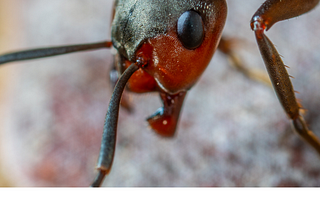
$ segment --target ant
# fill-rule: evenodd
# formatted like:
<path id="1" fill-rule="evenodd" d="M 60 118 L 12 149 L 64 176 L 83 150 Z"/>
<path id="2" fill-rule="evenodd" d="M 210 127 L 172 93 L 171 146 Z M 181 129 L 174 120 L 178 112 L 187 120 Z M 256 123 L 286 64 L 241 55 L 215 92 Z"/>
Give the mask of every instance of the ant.
<path id="1" fill-rule="evenodd" d="M 221 138 L 222 137 L 223 139 L 223 136 L 219 136 L 224 134 L 220 133 L 222 134 L 217 134 L 221 130 L 219 126 L 222 124 L 220 123 L 226 123 L 225 120 L 225 118 L 216 118 L 210 115 L 211 116 L 206 116 L 211 118 L 208 119 L 218 120 L 214 123 L 213 127 L 211 124 L 209 128 L 205 128 L 207 129 L 207 132 L 211 131 L 212 133 L 207 133 L 208 135 L 215 136 L 215 140 L 214 138 L 211 138 L 211 140 L 219 141 L 220 140 L 216 138 L 217 136 Z M 195 91 L 197 86 L 198 88 L 199 89 L 195 92 L 193 93 L 204 93 L 200 91 L 201 86 L 202 88 L 201 83 L 206 84 L 210 84 L 205 81 L 201 79 L 199 83 L 191 90 L 190 91 L 190 95 L 194 89 Z M 182 144 L 186 141 L 186 137 L 183 138 L 181 135 L 183 135 L 182 131 L 179 131 L 178 129 L 178 134 L 180 138 L 179 142 L 181 143 L 178 145 L 173 145 L 178 147 L 182 147 L 187 144 Z M 189 114 L 187 109 L 190 106 L 192 106 L 192 103 L 189 104 L 185 104 L 183 112 L 181 116 L 182 116 L 182 121 L 184 113 L 188 114 L 188 117 L 191 114 L 198 114 L 199 112 L 197 112 L 191 113 L 189 110 Z M 170 146 L 166 145 L 162 145 L 159 147 L 163 147 L 162 155 L 170 150 L 170 147 L 172 150 L 172 145 Z M 195 140 L 196 142 L 189 142 L 191 143 L 186 145 L 190 146 L 191 144 L 195 144 L 202 140 L 205 137 L 199 137 L 199 139 Z M 213 95 L 212 97 L 211 94 L 213 92 L 209 91 L 204 95 L 209 96 L 209 99 L 217 99 L 213 97 L 215 96 Z M 210 68 L 213 70 L 208 72 L 216 73 L 222 71 L 217 71 L 218 69 L 214 66 Z M 233 141 L 235 142 L 230 143 L 229 147 L 234 145 L 237 149 L 238 147 L 239 149 L 241 145 L 240 144 L 237 148 L 237 141 L 236 143 L 234 139 Z M 224 85 L 231 84 L 227 79 L 225 83 L 218 85 L 221 87 Z M 130 147 L 135 145 L 134 144 L 136 143 L 132 142 L 128 142 L 127 145 L 127 147 L 130 143 Z M 274 105 L 271 105 L 267 108 L 269 111 L 270 106 L 276 108 L 277 102 L 276 104 L 276 101 Z M 235 126 L 237 125 L 231 125 L 233 126 L 228 127 L 232 129 L 239 128 L 238 125 L 236 128 Z M 155 136 L 151 136 L 151 138 L 155 138 L 157 142 L 159 140 L 160 139 Z M 220 145 L 216 147 L 222 149 L 223 147 L 228 145 Z M 212 112 L 216 110 L 209 110 L 209 108 L 207 108 L 207 111 L 213 114 Z M 280 115 L 283 113 L 281 109 L 282 108 L 278 108 L 278 111 L 280 111 Z M 180 126 L 185 127 L 189 126 L 188 125 L 188 124 L 183 124 Z M 218 152 L 218 157 L 222 158 L 223 154 L 219 154 Z M 268 100 L 273 99 L 273 95 L 272 93 L 270 97 Z M 219 84 L 219 82 L 215 81 L 211 84 Z M 268 33 L 272 34 L 271 33 L 273 29 L 273 27 Z M 284 51 L 286 47 L 284 47 L 280 50 L 283 51 Z M 207 145 L 212 145 L 212 142 L 205 142 L 210 144 Z M 255 83 L 245 83 L 248 84 L 255 85 Z M 303 103 L 305 107 L 307 104 L 305 101 Z M 187 137 L 190 136 L 188 137 L 192 136 L 191 133 L 188 135 L 187 133 Z M 205 150 L 210 153 L 210 150 L 210 149 L 206 149 Z M 293 64 L 289 64 L 292 68 L 293 71 L 294 67 L 291 65 Z M 121 124 L 119 127 L 119 131 L 121 131 Z M 259 131 L 258 129 L 254 132 L 252 133 L 256 133 Z M 158 142 L 156 143 L 159 144 L 163 144 L 162 142 Z M 151 151 L 150 152 L 150 147 L 149 149 L 149 151 L 152 155 L 152 148 Z M 273 40 L 273 38 L 274 37 L 270 36 L 271 40 Z M 266 110 L 260 110 L 263 112 L 268 111 Z M 194 132 L 192 130 L 192 129 L 189 129 L 190 132 Z M 215 185 L 214 183 L 212 184 L 205 184 L 208 185 Z M 284 57 L 287 58 L 287 56 L 288 55 L 282 54 L 286 56 Z M 217 57 L 217 52 L 215 56 L 214 58 Z M 154 105 L 154 109 L 155 108 L 158 106 Z M 196 173 L 197 169 L 196 168 L 194 173 Z M 214 106 L 209 106 L 212 108 L 214 108 Z M 257 142 L 252 142 L 255 144 L 257 144 Z M 292 22 L 296 21 L 297 20 L 292 20 Z M 214 65 L 215 61 L 211 64 Z M 209 71 L 207 70 L 208 71 L 204 73 L 204 75 Z M 153 176 L 156 176 L 156 172 L 154 172 L 155 175 Z M 228 7 L 230 5 L 228 1 Z M 257 5 L 259 6 L 255 8 L 257 9 L 260 5 Z M 252 32 L 250 30 L 250 32 L 252 36 Z M 144 129 L 140 127 L 139 127 L 139 129 Z M 189 98 L 189 94 L 187 99 L 188 100 Z M 240 109 L 241 109 L 241 107 L 237 108 Z M 198 124 L 199 128 L 201 127 Z M 164 144 L 168 144 L 169 143 L 164 143 Z M 214 177 L 214 174 L 211 176 Z M 297 77 L 296 75 L 296 79 L 298 79 Z M 236 81 L 237 81 L 236 77 L 235 80 Z M 193 101 L 193 103 L 195 102 L 197 101 Z M 151 113 L 150 111 L 149 109 L 149 113 Z M 124 114 L 126 114 L 124 110 Z M 219 120 L 221 121 L 219 124 Z M 215 129 L 217 130 L 219 131 L 215 131 Z M 270 135 L 270 131 L 268 134 Z M 216 158 L 213 160 L 217 160 Z M 230 13 L 229 18 L 231 15 Z M 286 24 L 285 22 L 283 25 Z M 37 63 L 40 62 L 39 60 Z M 212 152 L 214 153 L 214 151 L 211 151 Z M 224 29 L 227 30 L 227 29 L 228 28 Z M 254 39 L 254 37 L 251 38 Z M 298 80 L 295 81 L 298 82 Z M 215 95 L 218 96 L 218 94 Z M 135 105 L 134 108 L 136 108 Z M 259 116 L 259 115 L 260 114 L 256 115 Z M 211 150 L 215 150 L 213 149 L 211 149 Z M 269 156 L 272 157 L 272 156 L 273 155 Z M 127 160 L 130 161 L 130 159 Z M 219 165 L 219 163 L 216 164 Z M 277 42 L 276 44 L 278 45 Z M 226 68 L 229 69 L 231 68 Z M 307 106 L 306 108 L 308 109 Z M 139 132 L 142 133 L 144 132 Z M 94 143 L 96 142 L 91 142 Z M 260 3 L 262 3 L 261 1 Z M 235 2 L 234 4 L 236 4 Z M 251 13 L 250 15 L 252 15 Z M 243 22 L 245 22 L 244 20 Z M 248 102 L 250 102 L 249 100 Z M 187 105 L 188 107 L 186 107 Z M 136 111 L 138 111 L 137 109 Z M 218 115 L 217 113 L 216 115 Z M 136 121 L 138 121 L 137 119 Z M 197 122 L 196 120 L 195 122 Z M 154 146 L 153 144 L 152 146 Z M 194 148 L 196 148 L 195 146 Z M 126 149 L 125 147 L 124 149 Z M 195 152 L 197 152 L 196 150 Z M 211 164 L 213 164 L 212 162 Z M 214 167 L 213 165 L 212 167 Z M 175 168 L 174 170 L 176 170 Z M 190 173 L 192 173 L 191 171 Z M 268 35 L 269 37 L 269 34 Z M 200 112 L 201 113 L 201 110 Z M 120 116 L 121 118 L 121 115 Z M 121 143 L 120 144 L 121 146 Z M 259 144 L 260 146 L 260 143 Z M 132 144 L 134 145 L 131 145 Z M 167 149 L 164 149 L 165 148 Z M 116 159 L 117 161 L 117 158 Z M 161 172 L 160 173 L 161 175 Z M 213 179 L 214 181 L 214 178 Z"/>

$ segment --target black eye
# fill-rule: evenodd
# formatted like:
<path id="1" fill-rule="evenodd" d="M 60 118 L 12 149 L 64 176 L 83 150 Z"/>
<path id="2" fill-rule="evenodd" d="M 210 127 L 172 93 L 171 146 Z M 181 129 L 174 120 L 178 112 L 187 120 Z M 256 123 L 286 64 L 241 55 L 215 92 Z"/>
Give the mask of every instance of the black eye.
<path id="1" fill-rule="evenodd" d="M 187 11 L 182 14 L 178 20 L 177 26 L 177 30 L 178 36 L 184 47 L 188 49 L 194 49 L 200 46 L 201 45 L 203 40 L 204 34 L 203 24 L 201 16 L 196 12 L 194 11 Z"/>

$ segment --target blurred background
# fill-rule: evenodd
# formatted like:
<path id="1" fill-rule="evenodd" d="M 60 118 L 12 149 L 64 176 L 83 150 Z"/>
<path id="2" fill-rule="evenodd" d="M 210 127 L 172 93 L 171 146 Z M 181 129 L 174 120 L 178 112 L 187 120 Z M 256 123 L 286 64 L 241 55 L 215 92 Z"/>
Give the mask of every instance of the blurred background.
<path id="1" fill-rule="evenodd" d="M 188 92 L 183 108 L 176 136 L 172 139 L 161 138 L 148 129 L 145 119 L 161 106 L 160 100 L 157 94 L 131 95 L 133 114 L 121 109 L 119 118 L 117 148 L 113 167 L 103 186 L 300 186 L 320 186 L 320 162 L 319 155 L 293 132 L 290 124 L 273 91 L 265 85 L 250 80 L 233 68 L 227 58 L 221 52 L 217 52 L 199 82 Z M 0 186 L 88 186 L 96 174 L 95 167 L 98 156 L 104 119 L 112 90 L 108 81 L 112 58 L 110 50 L 100 50 L 31 61 L 7 64 L 0 67 L 0 167 Z M 0 53 L 31 48 L 102 41 L 110 38 L 110 28 L 112 8 L 112 0 L 71 0 L 67 1 L 59 0 L 0 1 Z M 294 77 L 293 84 L 303 105 L 307 110 L 305 117 L 312 130 L 320 137 L 320 50 L 319 34 L 320 6 L 307 15 L 276 24 L 266 34 L 274 42 L 286 65 L 290 66 L 289 73 Z M 244 1 L 228 0 L 228 17 L 224 32 L 225 38 L 236 38 L 235 49 L 247 67 L 255 69 L 259 72 L 264 72 L 265 68 L 249 25 L 251 17 L 264 1 L 262 0 L 248 0 Z"/>

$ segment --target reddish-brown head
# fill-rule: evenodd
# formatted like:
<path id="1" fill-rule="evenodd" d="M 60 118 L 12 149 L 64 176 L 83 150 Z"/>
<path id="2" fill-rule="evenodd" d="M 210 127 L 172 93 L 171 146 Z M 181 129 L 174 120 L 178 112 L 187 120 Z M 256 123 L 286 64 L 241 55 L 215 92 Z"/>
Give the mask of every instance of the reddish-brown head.
<path id="1" fill-rule="evenodd" d="M 112 38 L 113 44 L 121 56 L 129 62 L 143 61 L 144 65 L 140 73 L 146 72 L 156 81 L 158 86 L 164 91 L 170 94 L 175 94 L 181 91 L 188 90 L 198 79 L 209 63 L 218 45 L 225 22 L 227 13 L 227 6 L 225 0 L 164 0 L 160 1 L 156 0 L 116 0 L 116 12 L 113 23 L 112 34 Z"/>
<path id="2" fill-rule="evenodd" d="M 194 85 L 209 63 L 216 49 L 220 39 L 222 30 L 226 19 L 227 10 L 225 1 L 214 1 L 209 5 L 206 4 L 199 8 L 195 8 L 191 10 L 184 11 L 172 26 L 168 26 L 167 32 L 148 39 L 144 42 L 136 52 L 135 56 L 135 60 L 141 60 L 147 65 L 142 69 L 153 76 L 161 89 L 168 93 L 173 94 L 183 90 L 187 90 Z"/>

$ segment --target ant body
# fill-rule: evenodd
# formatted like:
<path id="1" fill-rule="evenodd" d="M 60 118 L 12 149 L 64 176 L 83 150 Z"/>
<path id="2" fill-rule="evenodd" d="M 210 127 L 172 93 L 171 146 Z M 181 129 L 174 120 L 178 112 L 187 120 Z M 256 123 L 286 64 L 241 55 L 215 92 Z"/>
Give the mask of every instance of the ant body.
<path id="1" fill-rule="evenodd" d="M 220 116 L 219 113 L 213 112 L 216 111 L 214 108 L 217 108 L 213 104 L 208 104 L 210 108 L 206 108 L 202 111 L 198 112 L 193 110 L 194 112 L 186 109 L 198 102 L 201 102 L 203 98 L 199 98 L 189 102 L 189 104 L 185 104 L 180 125 L 184 129 L 186 129 L 188 134 L 184 134 L 182 130 L 179 131 L 178 127 L 178 140 L 174 140 L 175 142 L 173 146 L 178 152 L 183 151 L 184 155 L 182 160 L 177 160 L 183 162 L 185 161 L 188 162 L 186 159 L 190 158 L 192 163 L 189 165 L 190 167 L 188 173 L 192 173 L 197 174 L 197 171 L 200 166 L 197 166 L 192 167 L 192 164 L 194 164 L 194 161 L 192 152 L 196 154 L 200 154 L 202 149 L 203 154 L 207 153 L 214 157 L 205 156 L 204 160 L 209 162 L 208 164 L 205 164 L 206 167 L 214 164 L 215 166 L 212 166 L 212 175 L 210 171 L 210 176 L 213 178 L 211 180 L 216 181 L 211 183 L 202 182 L 201 185 L 240 185 L 235 180 L 234 183 L 223 183 L 214 179 L 217 168 L 214 167 L 219 167 L 219 159 L 226 158 L 231 160 L 233 158 L 233 159 L 239 158 L 241 155 L 234 152 L 233 153 L 222 153 L 229 148 L 225 147 L 231 147 L 230 149 L 237 150 L 237 147 L 242 155 L 247 155 L 242 153 L 243 150 L 240 149 L 241 143 L 239 139 L 239 142 L 236 142 L 239 136 L 239 133 L 247 131 L 255 135 L 255 133 L 259 133 L 260 128 L 256 128 L 256 130 L 247 130 L 251 128 L 246 128 L 246 130 L 240 131 L 241 129 L 247 125 L 242 123 L 249 123 L 244 121 L 237 121 L 238 119 L 232 119 L 233 112 L 230 115 L 227 114 L 227 110 L 223 111 L 224 113 L 221 114 L 225 116 Z M 127 133 L 119 137 L 119 142 L 127 142 L 127 143 L 122 143 L 122 146 L 127 148 L 122 148 L 124 152 L 129 146 L 129 149 L 137 145 L 138 141 L 141 141 L 144 136 L 147 135 L 147 138 L 144 141 L 147 141 L 145 144 L 138 144 L 138 147 L 149 147 L 146 150 L 149 150 L 149 154 L 146 154 L 147 151 L 144 154 L 139 153 L 139 150 L 134 154 L 142 158 L 148 157 L 145 160 L 153 160 L 155 158 L 152 156 L 154 154 L 158 155 L 154 148 L 155 144 L 159 144 L 159 156 L 163 155 L 162 159 L 164 160 L 165 165 L 169 172 L 171 167 L 172 171 L 176 171 L 178 165 L 175 165 L 174 161 L 177 161 L 172 158 L 176 155 L 172 154 L 172 143 L 157 142 L 156 143 L 148 142 L 149 141 L 155 140 L 155 141 L 167 141 L 167 140 L 159 140 L 160 138 L 151 133 L 146 134 L 145 130 L 139 131 L 139 134 L 135 133 L 142 138 L 138 138 L 137 141 L 134 140 L 131 142 L 131 139 Z M 217 88 L 223 87 L 224 89 L 228 89 L 227 95 L 219 95 L 220 92 L 214 95 L 211 95 L 212 92 L 205 89 L 206 100 L 213 99 L 219 103 L 216 103 L 216 105 L 222 105 L 219 102 L 222 97 L 226 97 L 234 92 L 232 92 L 234 90 L 237 91 L 236 86 L 230 86 L 230 84 L 234 84 L 228 80 L 230 77 L 226 79 L 225 73 L 223 76 L 222 71 L 218 71 L 219 68 L 216 68 L 215 63 L 218 63 L 215 61 L 212 64 L 213 65 L 207 69 L 212 69 L 205 72 L 204 75 L 207 73 L 214 73 L 220 75 L 223 79 L 218 81 L 213 79 L 213 82 L 206 82 L 206 75 L 205 78 L 200 79 L 200 82 L 192 90 L 189 91 L 194 94 L 193 96 L 197 96 L 198 93 L 203 93 L 202 91 L 204 86 L 216 84 L 220 86 L 212 90 L 217 90 Z M 270 97 L 266 99 L 266 106 L 270 106 L 265 109 L 260 109 L 255 111 L 266 112 L 266 111 L 272 111 L 279 116 L 273 115 L 272 117 L 282 117 L 283 121 L 285 121 L 286 118 L 282 116 L 283 113 L 277 102 L 277 100 L 274 101 L 274 105 L 270 104 L 271 101 L 269 101 L 275 97 L 272 93 L 263 94 Z M 140 120 L 143 121 L 142 118 L 148 115 L 141 112 L 141 110 L 138 109 L 143 106 L 138 103 L 134 104 L 135 113 L 133 114 L 135 119 L 131 121 L 131 124 L 135 124 L 136 121 Z M 203 122 L 198 123 L 197 118 L 189 119 L 188 118 L 191 115 L 192 116 L 198 117 L 197 114 L 203 114 L 202 117 L 206 114 L 207 120 L 216 120 L 208 126 L 202 125 Z M 250 84 L 250 86 L 240 86 L 240 88 L 250 91 L 247 96 L 251 96 L 251 100 L 255 98 L 253 95 L 250 95 L 252 93 L 251 89 L 247 87 L 252 87 L 251 84 L 256 86 L 258 91 L 260 88 L 257 84 L 249 81 L 244 84 L 247 85 Z M 232 130 L 240 129 L 238 134 L 236 134 L 233 136 L 225 132 L 225 130 L 221 129 L 221 124 L 224 124 L 226 127 Z M 250 145 L 255 146 L 254 149 L 256 149 L 256 147 L 261 146 L 261 140 L 258 145 L 259 138 L 252 137 L 246 138 L 246 141 L 251 138 L 252 141 Z M 237 166 L 235 166 L 234 174 L 239 173 L 238 181 L 252 176 L 244 175 L 245 172 L 238 172 L 243 170 L 237 171 Z M 157 170 L 152 173 L 154 177 L 152 178 L 158 182 L 162 180 L 157 178 L 157 173 L 159 173 L 159 178 L 163 172 L 161 172 L 161 167 L 160 170 Z M 151 111 L 158 107 L 151 102 L 149 102 L 146 109 L 153 108 L 148 111 L 148 114 L 153 113 Z M 118 168 L 121 171 L 121 164 L 117 163 L 117 159 L 122 159 L 124 154 L 117 155 L 118 157 L 115 159 L 117 165 L 113 166 Z M 130 121 L 122 122 L 120 121 L 121 124 L 118 129 L 121 132 L 122 126 L 128 126 L 130 124 Z M 175 181 L 171 183 L 168 181 L 158 185 L 182 185 L 178 183 L 175 184 Z M 125 116 L 122 116 L 122 119 L 120 114 L 120 119 L 123 121 L 128 119 L 123 117 L 130 117 L 125 111 L 122 111 Z M 154 163 L 150 163 L 151 168 L 157 169 L 157 161 L 154 161 Z M 234 142 L 229 142 L 230 144 L 225 144 L 226 140 L 223 140 L 228 138 L 228 135 L 234 140 L 229 140 Z M 202 134 L 195 134 L 199 133 L 197 129 L 201 129 L 205 127 L 206 132 L 202 132 Z M 183 149 L 190 150 L 190 148 L 181 148 L 181 147 L 191 147 L 191 150 L 195 150 L 187 153 L 186 154 Z M 308 101 L 302 101 L 305 107 L 310 110 L 310 108 L 306 106 L 308 105 Z M 271 140 L 273 143 L 272 146 L 279 142 L 272 140 L 272 136 L 270 136 L 269 144 Z M 277 185 L 274 183 L 260 183 L 260 185 Z M 144 129 L 144 127 L 134 127 L 134 131 Z M 197 139 L 193 139 L 192 141 L 188 141 L 191 136 L 196 135 Z M 182 166 L 184 169 L 188 169 L 188 164 L 182 163 Z M 273 42 L 274 36 L 271 35 L 272 31 L 275 29 L 270 30 L 270 37 Z M 245 99 L 246 101 L 245 103 L 249 103 L 250 99 L 244 98 L 245 96 L 240 99 Z M 261 139 L 266 137 L 272 133 L 269 131 Z M 230 105 L 237 105 L 237 100 L 234 100 L 234 103 L 231 103 Z M 281 48 L 281 54 L 285 51 L 286 47 Z M 68 74 L 68 76 L 77 75 L 77 71 L 72 74 Z M 262 117 L 261 113 L 255 115 L 255 117 Z M 236 81 L 239 76 L 235 74 L 235 78 L 232 77 Z M 252 40 L 255 38 L 252 36 L 252 32 L 249 29 Z M 289 57 L 286 54 L 283 54 L 286 60 Z M 292 64 L 288 63 L 292 68 L 293 71 L 295 69 Z M 208 145 L 206 146 L 196 145 L 201 143 Z M 180 174 L 179 176 L 181 180 L 185 180 L 182 178 L 183 174 Z M 257 9 L 262 2 L 259 2 L 255 9 Z M 257 160 L 257 157 L 250 159 L 250 161 Z M 225 68 L 224 72 L 231 69 L 228 67 Z M 204 108 L 202 105 L 197 105 L 198 108 Z M 145 184 L 145 185 L 157 185 L 154 183 Z M 136 116 L 136 113 L 144 116 L 138 117 Z M 201 135 L 205 135 L 207 133 L 209 139 Z M 262 145 L 263 148 L 260 151 L 269 146 Z M 95 144 L 96 141 L 92 140 L 91 144 Z M 40 61 L 34 63 L 36 67 Z M 243 106 L 236 108 L 239 111 Z M 189 125 L 194 122 L 198 125 Z M 229 11 L 230 11 L 230 3 L 228 1 Z M 131 170 L 136 170 L 134 165 Z M 187 101 L 192 95 L 188 95 Z M 250 107 L 243 111 L 249 111 Z M 83 119 L 83 123 L 86 123 L 86 119 Z M 135 99 L 142 100 L 136 96 Z M 229 87 L 224 88 L 224 87 L 229 84 Z M 216 146 L 213 142 L 218 142 Z M 271 153 L 269 157 L 271 158 L 273 157 Z M 124 160 L 131 161 L 130 158 Z M 228 30 L 227 25 L 225 29 L 227 31 Z M 125 174 L 130 172 L 121 172 Z M 292 22 L 298 21 L 293 19 Z M 238 161 L 234 160 L 233 164 Z M 316 132 L 316 127 L 313 128 Z M 259 169 L 256 170 L 256 172 L 259 172 Z M 233 15 L 230 13 L 229 17 Z M 247 20 L 244 20 L 242 22 L 246 22 Z M 257 100 L 255 102 L 262 102 Z M 225 104 L 224 107 L 229 106 Z M 172 166 L 169 166 L 170 164 L 174 164 Z M 137 185 L 144 185 L 143 183 Z M 144 100 L 150 99 L 149 97 Z M 238 4 L 237 2 L 232 4 Z M 279 44 L 275 42 L 279 47 Z M 217 57 L 217 53 L 214 58 Z M 104 97 L 108 97 L 105 94 Z M 208 111 L 211 115 L 208 115 Z M 183 116 L 185 113 L 187 116 Z M 119 143 L 121 149 L 121 143 Z M 267 154 L 266 150 L 264 154 Z M 187 158 L 186 156 L 192 156 Z M 248 158 L 244 160 L 248 161 Z M 112 173 L 111 173 L 111 179 L 112 179 Z M 255 185 L 254 182 L 251 185 Z M 246 185 L 243 182 L 242 185 Z M 214 96 L 219 97 L 219 98 L 216 98 Z M 241 127 L 240 124 L 244 125 Z M 277 121 L 276 124 L 280 122 Z M 282 122 L 287 124 L 287 122 Z M 212 140 L 213 142 L 208 142 Z M 244 25 L 247 28 L 247 25 Z M 66 67 L 66 64 L 63 67 Z M 56 99 L 58 96 L 55 96 Z M 227 157 L 224 157 L 225 154 Z M 296 75 L 294 75 L 298 79 Z M 81 132 L 85 132 L 85 130 Z M 95 161 L 95 159 L 91 163 Z M 39 71 L 35 72 L 38 73 Z M 157 98 L 153 99 L 156 100 Z M 240 179 L 241 176 L 243 177 Z M 26 73 L 27 71 L 24 71 Z M 244 81 L 246 80 L 242 79 Z M 301 90 L 298 89 L 301 92 Z M 213 163 L 216 162 L 216 164 Z M 115 171 L 115 169 L 112 172 Z"/>

